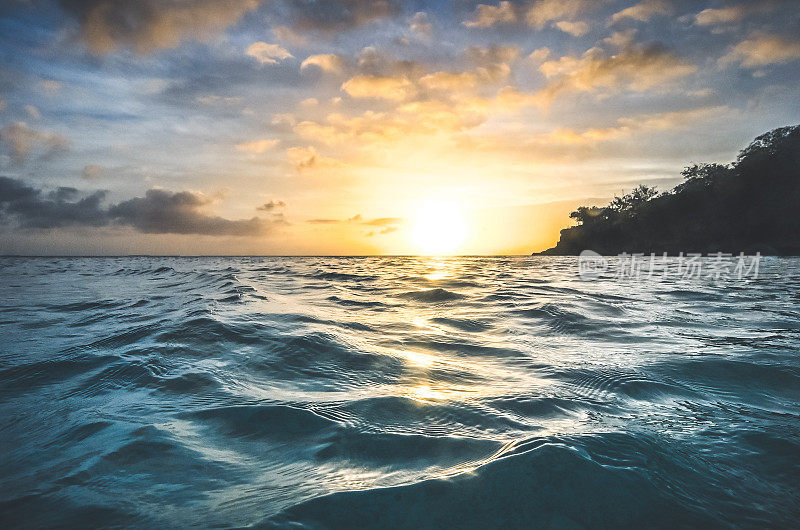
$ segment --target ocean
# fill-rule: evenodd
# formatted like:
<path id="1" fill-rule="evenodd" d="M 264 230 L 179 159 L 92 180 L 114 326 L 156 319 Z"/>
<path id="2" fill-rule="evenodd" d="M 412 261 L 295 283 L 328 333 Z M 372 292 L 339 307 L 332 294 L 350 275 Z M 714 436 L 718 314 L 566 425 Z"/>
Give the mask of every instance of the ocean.
<path id="1" fill-rule="evenodd" d="M 117 257 L 113 258 L 0 258 L 0 519 L 4 527 L 224 527 L 393 528 L 556 528 L 797 527 L 800 507 L 800 259 L 764 257 L 756 278 L 668 277 L 652 278 L 580 277 L 575 257 Z"/>

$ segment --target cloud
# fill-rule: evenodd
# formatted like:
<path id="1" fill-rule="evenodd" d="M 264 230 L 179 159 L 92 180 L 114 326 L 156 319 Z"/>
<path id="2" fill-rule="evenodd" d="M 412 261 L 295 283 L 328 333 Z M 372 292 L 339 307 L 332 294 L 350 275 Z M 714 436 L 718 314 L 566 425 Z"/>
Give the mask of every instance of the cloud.
<path id="1" fill-rule="evenodd" d="M 510 1 L 502 1 L 496 6 L 481 4 L 477 6 L 472 19 L 462 23 L 468 27 L 486 28 L 502 24 L 511 24 L 517 22 L 517 16 L 514 7 Z"/>
<path id="2" fill-rule="evenodd" d="M 326 166 L 333 166 L 338 165 L 337 160 L 320 155 L 318 151 L 312 146 L 306 147 L 290 147 L 286 152 L 289 163 L 298 171 Z"/>
<path id="3" fill-rule="evenodd" d="M 397 105 L 394 109 L 380 112 L 370 111 L 350 117 L 340 112 L 328 113 L 323 119 L 305 120 L 294 126 L 293 131 L 304 138 L 329 145 L 342 144 L 357 148 L 373 149 L 388 142 L 405 141 L 413 136 L 453 132 L 473 127 L 485 122 L 493 107 L 507 109 L 515 105 L 510 103 L 510 97 L 504 96 L 504 101 L 497 106 L 493 100 L 485 98 L 486 93 L 507 83 L 511 73 L 510 63 L 519 59 L 522 50 L 516 46 L 469 46 L 457 61 L 468 64 L 468 69 L 457 71 L 436 71 L 428 73 L 419 64 L 400 61 L 392 61 L 371 48 L 364 48 L 359 59 L 360 68 L 382 73 L 356 75 L 341 85 L 341 89 L 352 97 L 382 99 Z M 515 108 L 528 104 L 520 102 Z"/>
<path id="4" fill-rule="evenodd" d="M 457 98 L 465 91 L 478 87 L 490 86 L 506 80 L 512 72 L 509 64 L 517 60 L 521 52 L 520 47 L 510 46 L 494 46 L 484 47 L 470 46 L 463 53 L 464 59 L 476 67 L 472 70 L 455 72 L 440 71 L 425 75 L 418 79 L 417 84 L 422 88 L 430 90 L 451 90 L 450 96 Z"/>
<path id="5" fill-rule="evenodd" d="M 636 33 L 636 29 L 629 29 L 624 31 L 613 32 L 610 37 L 604 38 L 602 42 L 616 48 L 629 48 L 634 44 L 634 40 Z"/>
<path id="6" fill-rule="evenodd" d="M 405 218 L 390 217 L 385 218 L 378 218 L 363 222 L 362 224 L 370 226 L 390 226 L 405 223 Z"/>
<path id="7" fill-rule="evenodd" d="M 598 89 L 644 91 L 678 78 L 686 76 L 696 71 L 695 66 L 678 57 L 661 45 L 654 44 L 644 47 L 628 47 L 616 54 L 609 55 L 599 48 L 592 48 L 578 58 L 566 56 L 559 59 L 543 63 L 539 69 L 551 81 L 541 93 L 543 97 L 550 99 L 564 92 L 590 92 Z"/>
<path id="8" fill-rule="evenodd" d="M 308 45 L 308 39 L 303 35 L 296 32 L 290 28 L 285 26 L 279 26 L 272 29 L 273 33 L 278 40 L 293 46 L 302 47 Z"/>
<path id="9" fill-rule="evenodd" d="M 665 0 L 645 0 L 640 3 L 622 10 L 616 13 L 612 17 L 612 22 L 617 22 L 624 19 L 631 19 L 644 22 L 649 20 L 657 15 L 667 15 L 672 13 L 672 6 Z"/>
<path id="10" fill-rule="evenodd" d="M 352 97 L 384 99 L 396 105 L 393 109 L 379 112 L 369 110 L 357 115 L 348 115 L 343 112 L 330 113 L 321 118 L 302 120 L 293 127 L 293 132 L 305 139 L 327 145 L 344 146 L 349 151 L 348 155 L 363 161 L 376 154 L 382 149 L 392 149 L 399 144 L 409 145 L 416 141 L 430 142 L 432 135 L 448 135 L 476 127 L 484 123 L 494 112 L 514 112 L 523 107 L 542 103 L 542 98 L 535 94 L 526 94 L 506 85 L 511 71 L 508 63 L 518 60 L 522 50 L 516 46 L 470 46 L 461 55 L 458 62 L 469 65 L 469 69 L 460 71 L 436 71 L 428 73 L 416 63 L 393 62 L 369 47 L 361 51 L 360 67 L 388 74 L 359 74 L 342 84 L 341 88 Z M 317 165 L 320 154 L 311 149 L 297 147 L 286 153 L 297 170 Z M 492 90 L 498 90 L 494 96 L 489 95 Z M 361 159 L 353 151 L 360 151 Z"/>
<path id="11" fill-rule="evenodd" d="M 367 238 L 368 237 L 372 237 L 376 235 L 384 235 L 396 232 L 401 228 L 395 225 L 404 222 L 404 219 L 394 218 L 386 218 L 386 220 L 397 221 L 388 226 L 378 223 L 373 223 L 367 222 L 362 224 L 368 225 L 379 226 L 384 226 L 383 228 L 377 231 L 371 231 L 365 234 Z M 384 219 L 378 219 L 375 221 L 381 221 Z"/>
<path id="12" fill-rule="evenodd" d="M 326 144 L 335 144 L 347 140 L 348 136 L 343 132 L 332 126 L 328 125 L 324 125 L 310 121 L 304 121 L 299 123 L 294 127 L 293 131 L 304 138 L 320 141 Z"/>
<path id="13" fill-rule="evenodd" d="M 535 50 L 529 55 L 529 59 L 537 63 L 542 63 L 548 59 L 551 55 L 551 51 L 548 47 L 544 47 Z"/>
<path id="14" fill-rule="evenodd" d="M 78 198 L 79 192 L 75 188 L 61 187 L 49 193 L 28 186 L 23 181 L 0 176 L 0 221 L 7 223 L 15 219 L 21 228 L 47 229 L 70 226 L 105 226 L 109 221 L 108 213 L 100 206 L 106 195 L 106 191 L 97 191 L 86 197 Z"/>
<path id="15" fill-rule="evenodd" d="M 272 200 L 256 208 L 259 211 L 264 211 L 269 212 L 273 211 L 277 209 L 283 208 L 287 205 L 284 201 L 280 200 L 276 201 L 277 200 Z"/>
<path id="16" fill-rule="evenodd" d="M 318 225 L 343 225 L 356 223 L 362 225 L 376 227 L 381 227 L 378 231 L 371 231 L 365 235 L 369 237 L 379 234 L 388 234 L 399 230 L 398 225 L 405 223 L 405 219 L 401 218 L 378 218 L 364 221 L 362 215 L 358 214 L 346 219 L 322 218 L 309 219 L 306 223 Z"/>
<path id="17" fill-rule="evenodd" d="M 413 15 L 409 21 L 409 29 L 413 32 L 427 38 L 431 37 L 433 33 L 433 26 L 426 12 L 420 11 Z"/>
<path id="18" fill-rule="evenodd" d="M 761 34 L 741 42 L 734 46 L 726 55 L 719 59 L 719 65 L 724 66 L 734 63 L 738 63 L 747 68 L 754 68 L 774 64 L 786 63 L 800 58 L 800 41 L 790 40 L 780 36 Z"/>
<path id="19" fill-rule="evenodd" d="M 352 97 L 357 98 L 377 98 L 398 101 L 405 99 L 413 93 L 414 87 L 412 83 L 404 76 L 397 77 L 369 75 L 358 75 L 345 82 L 340 88 L 346 92 Z"/>
<path id="20" fill-rule="evenodd" d="M 506 86 L 499 91 L 494 101 L 487 102 L 504 111 L 516 111 L 523 107 L 538 106 L 542 106 L 546 105 L 548 97 L 543 91 L 538 92 L 533 94 L 521 91 L 515 87 L 511 86 Z"/>
<path id="21" fill-rule="evenodd" d="M 474 46 L 467 47 L 463 54 L 466 59 L 472 63 L 481 66 L 494 66 L 500 64 L 508 64 L 518 59 L 522 50 L 517 46 L 490 45 L 486 47 Z"/>
<path id="22" fill-rule="evenodd" d="M 145 197 L 137 197 L 105 208 L 101 205 L 107 194 L 106 190 L 96 191 L 87 195 L 74 188 L 60 187 L 51 192 L 36 189 L 17 179 L 0 176 L 0 222 L 7 224 L 15 223 L 19 228 L 34 229 L 50 229 L 74 226 L 103 227 L 112 226 L 129 226 L 142 233 L 161 234 L 183 234 L 243 236 L 261 235 L 269 232 L 273 223 L 257 217 L 241 220 L 231 220 L 220 217 L 207 215 L 203 210 L 211 201 L 202 195 L 191 192 L 174 192 L 158 189 L 147 190 Z"/>
<path id="23" fill-rule="evenodd" d="M 32 105 L 25 105 L 24 109 L 30 118 L 37 120 L 41 118 L 41 114 L 38 108 Z"/>
<path id="24" fill-rule="evenodd" d="M 296 120 L 295 116 L 289 113 L 281 113 L 279 114 L 275 114 L 271 120 L 271 125 L 281 127 L 292 127 L 296 124 Z"/>
<path id="25" fill-rule="evenodd" d="M 572 35 L 578 37 L 585 35 L 589 30 L 589 25 L 585 22 L 580 21 L 576 22 L 564 21 L 560 21 L 555 24 L 557 28 L 564 32 Z"/>
<path id="26" fill-rule="evenodd" d="M 158 189 L 151 189 L 146 192 L 145 196 L 124 201 L 107 209 L 109 217 L 119 224 L 131 226 L 142 233 L 159 234 L 189 234 L 227 236 L 251 236 L 264 234 L 269 231 L 271 223 L 257 217 L 240 220 L 231 220 L 203 213 L 203 208 L 212 201 L 199 194 L 187 191 L 181 192 L 174 192 Z"/>
<path id="27" fill-rule="evenodd" d="M 361 214 L 357 214 L 353 216 L 346 219 L 320 218 L 316 218 L 306 221 L 311 224 L 337 224 L 356 223 L 360 223 L 363 219 Z M 360 224 L 366 224 L 365 222 Z"/>
<path id="28" fill-rule="evenodd" d="M 452 96 L 457 97 L 463 92 L 477 87 L 493 85 L 505 80 L 512 73 L 509 65 L 518 59 L 521 52 L 521 48 L 514 46 L 497 46 L 493 45 L 488 47 L 470 46 L 463 53 L 463 58 L 470 63 L 475 66 L 474 70 L 456 72 L 440 71 L 424 75 L 416 81 L 417 88 L 429 90 L 443 90 L 450 91 Z"/>
<path id="29" fill-rule="evenodd" d="M 293 58 L 293 55 L 289 51 L 277 44 L 268 44 L 264 42 L 256 42 L 247 47 L 246 54 L 256 59 L 262 64 L 277 64 L 278 62 L 288 58 Z"/>
<path id="30" fill-rule="evenodd" d="M 695 16 L 695 21 L 697 25 L 704 26 L 708 26 L 736 22 L 744 18 L 748 10 L 742 5 L 714 9 L 711 8 L 703 10 Z"/>
<path id="31" fill-rule="evenodd" d="M 576 159 L 588 160 L 600 157 L 607 158 L 612 153 L 627 149 L 629 142 L 643 137 L 652 140 L 657 139 L 656 133 L 667 133 L 674 141 L 675 135 L 690 129 L 697 123 L 719 127 L 731 122 L 736 115 L 736 110 L 726 106 L 709 106 L 662 113 L 645 113 L 617 119 L 614 125 L 606 127 L 591 127 L 580 129 L 557 127 L 551 131 L 542 133 L 534 132 L 510 136 L 502 133 L 481 135 L 481 137 L 465 137 L 462 146 L 476 152 L 485 152 L 509 158 L 522 157 L 521 160 L 572 165 Z"/>
<path id="32" fill-rule="evenodd" d="M 549 23 L 565 19 L 570 20 L 583 13 L 592 6 L 592 0 L 537 0 L 530 5 L 526 15 L 526 20 L 528 25 L 537 29 L 542 29 Z"/>
<path id="33" fill-rule="evenodd" d="M 723 116 L 730 112 L 730 108 L 726 106 L 711 106 L 670 112 L 645 114 L 632 117 L 618 118 L 616 126 L 604 128 L 591 128 L 583 131 L 561 128 L 539 136 L 540 140 L 552 142 L 554 144 L 591 144 L 623 138 L 628 138 L 635 133 L 659 131 L 673 131 L 690 125 L 699 121 L 709 121 Z"/>
<path id="34" fill-rule="evenodd" d="M 85 165 L 82 171 L 82 177 L 87 180 L 96 180 L 100 178 L 104 172 L 104 168 L 98 165 Z"/>
<path id="35" fill-rule="evenodd" d="M 271 149 L 279 143 L 279 140 L 273 139 L 264 139 L 253 141 L 240 143 L 235 146 L 236 149 L 243 152 L 254 153 L 262 153 Z"/>
<path id="36" fill-rule="evenodd" d="M 39 131 L 29 128 L 25 122 L 18 122 L 0 129 L 0 141 L 10 152 L 13 161 L 18 164 L 22 164 L 32 155 L 38 153 L 40 157 L 46 158 L 70 148 L 70 141 L 60 134 Z"/>
<path id="37" fill-rule="evenodd" d="M 424 76 L 419 80 L 419 84 L 423 87 L 430 90 L 462 91 L 476 86 L 478 79 L 474 73 L 468 72 L 453 73 L 452 72 L 437 72 Z"/>
<path id="38" fill-rule="evenodd" d="M 62 0 L 58 3 L 68 13 L 74 16 L 79 22 L 83 39 L 91 52 L 99 54 L 109 53 L 119 48 L 131 48 L 141 55 L 160 49 L 176 48 L 183 40 L 205 40 L 238 21 L 244 13 L 257 8 L 261 0 L 141 0 L 134 2 L 126 0 Z"/>
<path id="39" fill-rule="evenodd" d="M 479 125 L 486 120 L 486 104 L 480 103 L 480 109 L 473 108 L 474 101 L 467 98 L 463 102 L 456 103 L 441 101 L 422 101 L 403 104 L 392 112 L 381 112 L 367 111 L 360 115 L 351 117 L 336 113 L 328 115 L 322 123 L 308 121 L 302 122 L 295 128 L 295 132 L 308 139 L 317 141 L 330 145 L 346 145 L 350 147 L 375 147 L 397 143 L 419 135 L 428 136 L 444 132 L 454 132 Z M 295 159 L 303 160 L 299 151 Z M 304 157 L 310 155 L 303 150 Z"/>
<path id="40" fill-rule="evenodd" d="M 301 64 L 301 70 L 314 66 L 319 68 L 324 71 L 329 72 L 337 72 L 341 71 L 343 64 L 341 56 L 334 54 L 320 54 L 316 55 L 312 55 L 306 58 Z"/>
<path id="41" fill-rule="evenodd" d="M 396 77 L 407 76 L 412 77 L 417 76 L 424 72 L 425 68 L 421 63 L 410 60 L 396 60 L 391 56 L 378 50 L 372 46 L 366 46 L 358 53 L 356 66 L 358 75 L 359 74 L 381 77 Z"/>
<path id="42" fill-rule="evenodd" d="M 631 118 L 619 118 L 618 123 L 624 127 L 640 130 L 642 129 L 653 130 L 672 130 L 678 128 L 687 126 L 699 121 L 707 122 L 726 115 L 731 112 L 731 108 L 724 105 L 712 106 L 668 112 L 647 114 Z"/>

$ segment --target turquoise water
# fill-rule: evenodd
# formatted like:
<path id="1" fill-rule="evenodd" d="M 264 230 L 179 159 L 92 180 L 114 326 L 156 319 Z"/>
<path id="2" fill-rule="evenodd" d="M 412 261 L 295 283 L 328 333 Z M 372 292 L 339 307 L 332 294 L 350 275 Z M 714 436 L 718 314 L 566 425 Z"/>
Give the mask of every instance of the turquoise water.
<path id="1" fill-rule="evenodd" d="M 198 526 L 417 527 L 609 527 L 796 527 L 800 508 L 800 259 L 765 258 L 758 279 L 580 280 L 575 258 L 131 258 L 1 258 L 0 269 L 0 517 L 5 526 Z"/>

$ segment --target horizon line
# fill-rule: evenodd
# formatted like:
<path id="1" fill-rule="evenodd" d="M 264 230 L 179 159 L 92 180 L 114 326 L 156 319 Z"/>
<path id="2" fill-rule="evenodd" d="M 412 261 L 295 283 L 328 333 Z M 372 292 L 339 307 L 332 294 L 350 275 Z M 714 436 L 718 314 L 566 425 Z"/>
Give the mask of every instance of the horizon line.
<path id="1" fill-rule="evenodd" d="M 211 257 L 325 257 L 355 258 L 388 257 L 428 257 L 432 258 L 455 257 L 530 257 L 534 254 L 407 254 L 0 254 L 0 258 L 114 258 L 137 257 L 161 257 L 184 258 Z"/>

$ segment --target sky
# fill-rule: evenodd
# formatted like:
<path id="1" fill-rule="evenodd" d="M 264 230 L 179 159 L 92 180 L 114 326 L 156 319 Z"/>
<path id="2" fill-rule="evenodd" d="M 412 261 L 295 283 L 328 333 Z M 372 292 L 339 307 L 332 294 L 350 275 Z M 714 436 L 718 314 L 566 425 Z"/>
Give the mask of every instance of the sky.
<path id="1" fill-rule="evenodd" d="M 796 1 L 546 0 L 492 2 L 363 0 L 7 0 L 0 4 L 0 254 L 523 254 L 553 246 L 576 206 L 601 204 L 643 182 L 665 192 L 680 181 L 680 169 L 694 162 L 730 162 L 754 137 L 773 128 L 800 123 L 800 10 Z"/>

